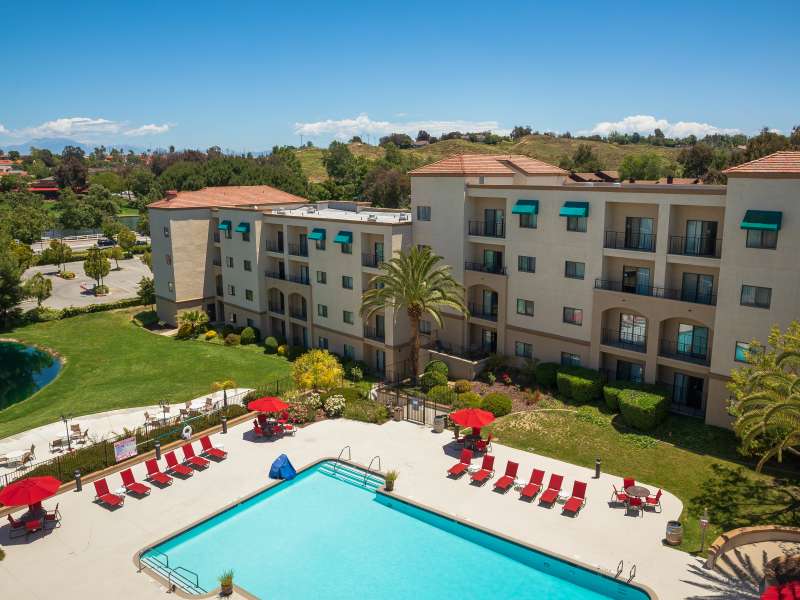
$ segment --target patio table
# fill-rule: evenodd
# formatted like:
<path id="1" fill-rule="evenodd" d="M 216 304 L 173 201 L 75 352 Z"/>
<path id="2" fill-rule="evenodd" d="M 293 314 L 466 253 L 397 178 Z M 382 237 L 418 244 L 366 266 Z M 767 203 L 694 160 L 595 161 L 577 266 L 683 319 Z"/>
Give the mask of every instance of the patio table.
<path id="1" fill-rule="evenodd" d="M 638 485 L 634 485 L 624 489 L 628 496 L 639 498 L 645 498 L 650 496 L 650 492 L 648 488 Z"/>
<path id="2" fill-rule="evenodd" d="M 17 450 L 6 453 L 5 456 L 9 465 L 14 464 L 19 464 L 27 452 L 26 450 Z"/>
<path id="3" fill-rule="evenodd" d="M 570 493 L 563 490 L 559 492 L 557 499 L 557 503 L 562 504 L 566 503 L 570 496 Z"/>

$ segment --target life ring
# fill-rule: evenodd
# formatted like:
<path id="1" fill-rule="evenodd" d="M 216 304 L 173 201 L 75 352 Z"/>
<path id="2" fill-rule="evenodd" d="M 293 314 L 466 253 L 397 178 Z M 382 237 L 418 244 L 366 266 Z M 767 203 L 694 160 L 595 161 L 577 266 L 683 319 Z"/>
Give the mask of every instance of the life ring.
<path id="1" fill-rule="evenodd" d="M 192 427 L 189 425 L 187 425 L 183 428 L 182 433 L 182 437 L 187 440 L 191 438 L 192 434 Z"/>

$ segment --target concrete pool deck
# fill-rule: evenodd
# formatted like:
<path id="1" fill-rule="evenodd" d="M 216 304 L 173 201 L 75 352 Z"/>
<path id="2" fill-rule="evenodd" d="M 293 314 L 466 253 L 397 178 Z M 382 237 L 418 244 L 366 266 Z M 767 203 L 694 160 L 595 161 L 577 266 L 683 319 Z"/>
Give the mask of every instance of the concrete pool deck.
<path id="1" fill-rule="evenodd" d="M 63 526 L 48 532 L 10 540 L 8 524 L 0 528 L 0 542 L 7 554 L 0 564 L 0 577 L 7 597 L 45 599 L 53 597 L 53 585 L 58 585 L 58 597 L 66 600 L 115 596 L 123 598 L 161 598 L 166 589 L 147 573 L 138 573 L 131 560 L 137 551 L 266 485 L 269 465 L 280 453 L 286 453 L 298 468 L 326 456 L 336 456 L 344 445 L 352 445 L 352 460 L 365 466 L 375 454 L 381 456 L 383 470 L 398 469 L 397 494 L 482 527 L 612 573 L 623 559 L 626 576 L 631 565 L 637 564 L 636 582 L 652 588 L 661 600 L 707 596 L 699 558 L 662 546 L 666 522 L 680 514 L 682 503 L 668 492 L 662 498 L 663 512 L 627 517 L 624 509 L 608 507 L 612 484 L 619 484 L 619 477 L 606 475 L 595 481 L 593 471 L 494 443 L 497 470 L 501 473 L 508 458 L 520 462 L 521 477 L 527 478 L 533 466 L 565 475 L 565 489 L 570 489 L 575 478 L 588 482 L 587 503 L 577 518 L 563 516 L 558 506 L 549 509 L 520 501 L 513 491 L 503 496 L 492 491 L 491 484 L 476 489 L 465 480 L 448 480 L 444 471 L 456 461 L 450 433 L 434 434 L 430 429 L 405 422 L 390 422 L 380 426 L 339 419 L 320 422 L 299 430 L 295 436 L 275 441 L 252 441 L 249 422 L 231 427 L 227 435 L 214 434 L 213 441 L 224 444 L 230 458 L 162 490 L 154 487 L 150 496 L 142 499 L 128 497 L 123 507 L 112 512 L 93 503 L 94 489 L 90 482 L 79 492 L 66 492 L 44 503 L 51 510 L 58 502 Z M 106 477 L 112 490 L 119 485 L 119 474 Z M 134 466 L 136 479 L 144 480 L 144 465 Z M 220 565 L 220 572 L 225 569 L 234 565 Z"/>

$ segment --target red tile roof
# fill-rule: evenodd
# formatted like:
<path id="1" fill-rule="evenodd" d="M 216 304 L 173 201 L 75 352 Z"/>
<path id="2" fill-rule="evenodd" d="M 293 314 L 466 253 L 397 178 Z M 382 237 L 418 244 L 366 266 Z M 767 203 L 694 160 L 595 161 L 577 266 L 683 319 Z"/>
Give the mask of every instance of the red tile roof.
<path id="1" fill-rule="evenodd" d="M 231 186 L 209 187 L 195 191 L 183 191 L 175 193 L 168 193 L 167 198 L 149 204 L 149 208 L 165 208 L 169 209 L 192 208 L 204 208 L 244 206 L 271 204 L 308 203 L 307 199 L 265 185 L 255 186 Z"/>
<path id="2" fill-rule="evenodd" d="M 779 151 L 761 158 L 729 168 L 722 172 L 729 176 L 756 177 L 768 177 L 773 176 L 782 177 L 800 177 L 800 151 Z"/>
<path id="3" fill-rule="evenodd" d="M 432 175 L 447 176 L 482 175 L 495 176 L 512 176 L 518 172 L 528 175 L 566 175 L 567 172 L 553 165 L 523 155 L 496 155 L 462 154 L 448 157 L 436 162 L 421 167 L 410 172 L 410 176 L 428 176 Z"/>

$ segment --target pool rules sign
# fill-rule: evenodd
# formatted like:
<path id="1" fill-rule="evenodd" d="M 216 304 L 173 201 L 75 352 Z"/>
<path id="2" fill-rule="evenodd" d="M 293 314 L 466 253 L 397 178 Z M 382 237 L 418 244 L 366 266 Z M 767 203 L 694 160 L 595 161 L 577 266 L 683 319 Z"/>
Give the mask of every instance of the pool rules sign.
<path id="1" fill-rule="evenodd" d="M 114 443 L 114 453 L 116 462 L 122 461 L 137 455 L 137 446 L 135 437 L 130 437 L 118 441 Z"/>

